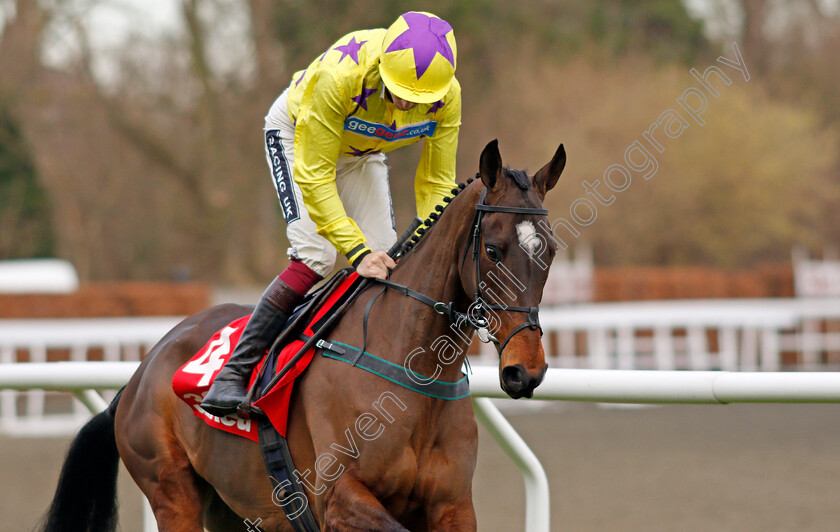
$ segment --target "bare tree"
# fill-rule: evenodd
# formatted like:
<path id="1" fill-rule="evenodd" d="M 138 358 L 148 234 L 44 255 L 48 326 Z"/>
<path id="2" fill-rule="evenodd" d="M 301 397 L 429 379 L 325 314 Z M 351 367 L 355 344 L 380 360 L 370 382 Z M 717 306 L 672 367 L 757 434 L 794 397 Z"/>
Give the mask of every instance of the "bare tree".
<path id="1" fill-rule="evenodd" d="M 270 37 L 271 1 L 253 0 L 247 5 L 253 12 L 254 27 L 245 35 L 254 38 L 257 68 L 249 81 L 229 84 L 213 70 L 206 47 L 215 22 L 202 15 L 201 1 L 183 0 L 180 5 L 186 33 L 167 43 L 171 48 L 161 65 L 135 65 L 127 47 L 117 86 L 107 86 L 96 78 L 86 26 L 68 16 L 75 27 L 80 53 L 75 63 L 62 71 L 49 70 L 41 64 L 41 43 L 51 18 L 67 15 L 60 2 L 47 9 L 36 2 L 16 0 L 16 15 L 8 24 L 0 42 L 1 89 L 23 127 L 55 204 L 61 254 L 73 260 L 83 277 L 166 275 L 161 269 L 183 264 L 198 276 L 232 280 L 264 277 L 276 269 L 284 246 L 277 244 L 279 224 L 276 205 L 262 154 L 261 137 L 262 116 L 271 102 L 272 85 L 289 75 L 279 70 L 277 46 Z M 187 91 L 191 97 L 176 99 L 172 95 Z"/>

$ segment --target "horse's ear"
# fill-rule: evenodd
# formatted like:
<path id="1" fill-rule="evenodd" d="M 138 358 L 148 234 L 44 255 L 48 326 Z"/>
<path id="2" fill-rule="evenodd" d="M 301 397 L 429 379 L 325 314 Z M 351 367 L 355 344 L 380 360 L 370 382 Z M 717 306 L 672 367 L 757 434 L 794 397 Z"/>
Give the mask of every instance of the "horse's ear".
<path id="1" fill-rule="evenodd" d="M 498 140 L 495 139 L 488 143 L 482 152 L 480 158 L 479 171 L 480 177 L 485 186 L 488 190 L 492 190 L 498 180 L 501 176 L 502 170 L 502 161 L 498 146 Z"/>
<path id="2" fill-rule="evenodd" d="M 564 169 L 566 162 L 566 152 L 562 143 L 558 148 L 551 161 L 538 171 L 534 178 L 535 183 L 541 196 L 544 198 L 545 194 L 555 186 Z"/>

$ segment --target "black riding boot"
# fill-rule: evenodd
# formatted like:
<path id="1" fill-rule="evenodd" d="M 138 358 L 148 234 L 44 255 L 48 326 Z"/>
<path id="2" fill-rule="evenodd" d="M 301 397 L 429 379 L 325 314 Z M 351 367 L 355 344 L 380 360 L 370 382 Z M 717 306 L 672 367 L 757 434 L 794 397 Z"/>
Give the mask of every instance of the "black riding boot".
<path id="1" fill-rule="evenodd" d="M 277 277 L 263 294 L 245 328 L 239 341 L 229 359 L 217 376 L 201 404 L 202 409 L 214 415 L 223 416 L 236 412 L 238 407 L 246 398 L 249 379 L 254 366 L 261 360 L 265 353 L 283 329 L 296 303 L 300 300 L 301 296 Z"/>

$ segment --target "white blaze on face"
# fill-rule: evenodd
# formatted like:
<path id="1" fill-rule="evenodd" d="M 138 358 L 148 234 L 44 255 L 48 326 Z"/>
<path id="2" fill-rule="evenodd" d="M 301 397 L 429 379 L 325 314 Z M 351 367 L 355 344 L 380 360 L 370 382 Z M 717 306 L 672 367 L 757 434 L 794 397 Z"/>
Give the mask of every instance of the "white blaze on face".
<path id="1" fill-rule="evenodd" d="M 530 256 L 534 254 L 539 246 L 539 239 L 535 237 L 536 231 L 534 225 L 529 221 L 525 221 L 517 224 L 516 229 L 520 247 L 526 250 Z"/>

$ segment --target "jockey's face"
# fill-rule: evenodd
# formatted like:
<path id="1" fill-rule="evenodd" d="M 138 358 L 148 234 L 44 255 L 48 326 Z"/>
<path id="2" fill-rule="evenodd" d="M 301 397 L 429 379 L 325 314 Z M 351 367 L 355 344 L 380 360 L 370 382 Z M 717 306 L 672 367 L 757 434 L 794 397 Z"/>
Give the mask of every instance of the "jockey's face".
<path id="1" fill-rule="evenodd" d="M 410 102 L 407 100 L 401 99 L 391 93 L 392 100 L 396 108 L 401 111 L 407 111 L 417 105 L 416 103 Z"/>

